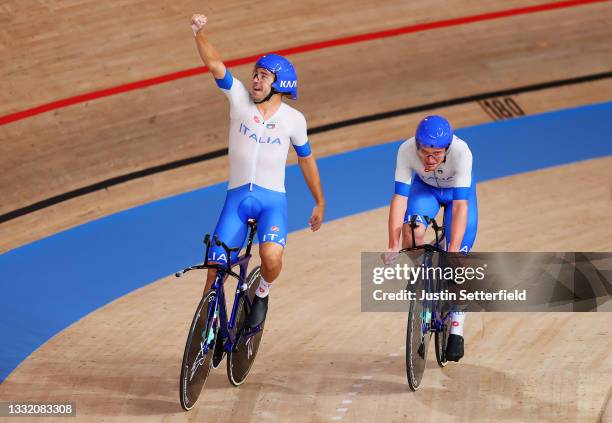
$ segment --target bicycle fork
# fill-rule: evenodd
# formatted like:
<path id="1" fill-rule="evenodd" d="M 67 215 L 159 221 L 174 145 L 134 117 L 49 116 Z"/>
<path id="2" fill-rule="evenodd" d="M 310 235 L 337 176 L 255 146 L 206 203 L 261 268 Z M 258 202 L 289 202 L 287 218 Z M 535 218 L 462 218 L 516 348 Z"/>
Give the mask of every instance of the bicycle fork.
<path id="1" fill-rule="evenodd" d="M 195 375 L 198 369 L 203 363 L 214 341 L 219 320 L 219 307 L 218 298 L 217 296 L 212 313 L 212 317 L 209 309 L 209 317 L 206 322 L 211 322 L 211 316 L 213 322 L 202 330 L 200 343 L 200 349 L 196 357 L 190 370 L 190 375 L 189 380 L 191 381 Z"/>

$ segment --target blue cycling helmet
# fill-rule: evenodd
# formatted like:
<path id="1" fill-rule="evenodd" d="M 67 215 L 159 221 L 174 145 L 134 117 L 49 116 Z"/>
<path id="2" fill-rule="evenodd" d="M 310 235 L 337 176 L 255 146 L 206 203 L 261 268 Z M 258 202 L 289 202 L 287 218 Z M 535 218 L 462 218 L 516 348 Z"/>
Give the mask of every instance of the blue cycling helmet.
<path id="1" fill-rule="evenodd" d="M 296 100 L 297 98 L 297 74 L 291 62 L 284 57 L 276 54 L 267 54 L 258 59 L 255 65 L 256 69 L 258 67 L 266 69 L 275 74 L 276 78 L 274 83 L 271 86 L 277 93 L 290 94 L 291 99 Z"/>
<path id="2" fill-rule="evenodd" d="M 449 122 L 443 117 L 435 115 L 425 117 L 418 125 L 415 138 L 420 145 L 426 148 L 448 148 L 452 142 L 453 136 L 453 129 Z"/>

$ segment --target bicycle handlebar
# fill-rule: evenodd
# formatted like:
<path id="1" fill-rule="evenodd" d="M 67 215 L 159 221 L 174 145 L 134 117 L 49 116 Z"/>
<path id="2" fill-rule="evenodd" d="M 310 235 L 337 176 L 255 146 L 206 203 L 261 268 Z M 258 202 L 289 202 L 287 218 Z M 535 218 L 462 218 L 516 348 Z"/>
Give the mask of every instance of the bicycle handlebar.
<path id="1" fill-rule="evenodd" d="M 435 244 L 428 244 L 417 246 L 416 243 L 414 231 L 417 226 L 418 215 L 412 215 L 408 223 L 411 229 L 412 237 L 412 247 L 405 248 L 400 250 L 399 253 L 404 252 L 417 250 L 422 249 L 427 251 L 446 252 L 440 247 L 440 243 L 444 237 L 444 233 L 439 237 L 439 232 L 445 228 L 439 226 L 435 220 L 435 219 L 427 216 L 423 216 L 426 223 L 431 225 L 435 233 Z"/>
<path id="2" fill-rule="evenodd" d="M 192 270 L 199 270 L 209 268 L 220 270 L 229 275 L 239 278 L 241 277 L 231 270 L 232 267 L 231 262 L 231 253 L 236 252 L 241 250 L 241 247 L 231 248 L 229 246 L 219 239 L 217 235 L 212 235 L 212 243 L 210 234 L 206 234 L 203 241 L 206 247 L 203 264 L 192 266 L 174 274 L 176 278 L 180 277 L 185 273 Z M 213 241 L 216 246 L 222 247 L 227 255 L 227 264 L 226 266 L 219 264 L 208 264 L 209 251 Z M 257 228 L 257 221 L 254 219 L 250 219 L 246 222 L 249 228 L 249 236 L 247 244 L 246 255 L 250 255 L 251 247 L 254 235 Z"/>
<path id="3" fill-rule="evenodd" d="M 241 249 L 237 247 L 236 248 L 232 248 L 228 247 L 225 243 L 218 238 L 217 235 L 214 235 L 213 237 L 216 245 L 219 246 L 223 247 L 223 248 L 229 256 L 231 252 L 239 251 Z"/>
<path id="4" fill-rule="evenodd" d="M 237 277 L 239 276 L 231 270 L 231 253 L 238 251 L 242 248 L 238 247 L 232 249 L 219 239 L 217 235 L 213 235 L 212 239 L 216 246 L 221 246 L 226 252 L 228 259 L 227 267 L 220 264 L 209 264 L 208 261 L 209 252 L 211 245 L 211 235 L 206 233 L 203 242 L 206 246 L 204 261 L 203 265 L 195 265 L 175 273 L 175 277 L 179 278 L 186 273 L 193 270 L 200 270 L 208 268 L 212 268 L 223 271 L 228 274 Z"/>

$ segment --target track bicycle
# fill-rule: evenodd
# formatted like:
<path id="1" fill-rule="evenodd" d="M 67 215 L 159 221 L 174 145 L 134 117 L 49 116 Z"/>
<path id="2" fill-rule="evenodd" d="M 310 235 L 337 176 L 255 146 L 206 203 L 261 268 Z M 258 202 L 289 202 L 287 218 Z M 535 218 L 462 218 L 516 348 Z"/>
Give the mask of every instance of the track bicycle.
<path id="1" fill-rule="evenodd" d="M 180 378 L 180 402 L 183 409 L 187 411 L 193 408 L 201 393 L 211 369 L 218 367 L 227 353 L 227 373 L 230 383 L 235 386 L 241 385 L 246 379 L 255 360 L 263 333 L 265 321 L 256 327 L 252 328 L 246 326 L 261 273 L 258 265 L 247 275 L 248 265 L 251 258 L 252 243 L 257 227 L 257 220 L 249 219 L 247 223 L 248 229 L 248 239 L 245 253 L 232 262 L 232 253 L 240 251 L 241 247 L 231 248 L 216 236 L 206 235 L 204 239 L 205 249 L 204 264 L 193 266 L 176 273 L 176 278 L 192 270 L 216 269 L 217 273 L 211 289 L 206 292 L 199 303 L 193 318 L 188 335 L 182 362 Z M 236 278 L 237 282 L 231 314 L 227 314 L 224 286 L 229 275 Z M 213 242 L 225 250 L 228 264 L 224 265 L 208 262 L 208 253 Z M 232 269 L 238 266 L 240 270 L 236 274 Z"/>
<path id="2" fill-rule="evenodd" d="M 400 253 L 407 253 L 422 250 L 423 277 L 418 278 L 413 288 L 417 294 L 410 302 L 408 317 L 406 343 L 406 368 L 408 383 L 412 390 L 416 391 L 421 384 L 426 365 L 428 348 L 432 334 L 434 334 L 436 359 L 439 366 L 443 367 L 447 365 L 446 348 L 450 332 L 451 321 L 450 314 L 450 306 L 448 302 L 435 299 L 428 299 L 430 293 L 446 291 L 448 284 L 443 277 L 437 278 L 437 272 L 428 272 L 435 264 L 439 267 L 444 268 L 446 264 L 446 252 L 441 246 L 444 239 L 444 225 L 440 226 L 436 223 L 435 219 L 424 216 L 425 221 L 430 224 L 435 232 L 435 239 L 433 243 L 416 246 L 414 231 L 417 226 L 416 220 L 418 216 L 412 216 L 409 222 L 412 233 L 412 246 L 401 250 Z M 425 299 L 421 300 L 421 291 L 425 292 Z"/>

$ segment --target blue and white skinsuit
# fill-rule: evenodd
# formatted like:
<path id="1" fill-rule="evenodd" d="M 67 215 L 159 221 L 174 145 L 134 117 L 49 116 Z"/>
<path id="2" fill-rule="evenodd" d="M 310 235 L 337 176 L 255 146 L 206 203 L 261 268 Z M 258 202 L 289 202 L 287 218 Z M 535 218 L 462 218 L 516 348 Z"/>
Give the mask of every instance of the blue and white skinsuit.
<path id="1" fill-rule="evenodd" d="M 452 217 L 452 200 L 468 200 L 468 211 L 466 231 L 460 246 L 460 251 L 467 254 L 471 249 L 476 237 L 478 222 L 478 213 L 476 191 L 472 170 L 472 154 L 466 142 L 453 135 L 453 140 L 446 153 L 446 159 L 434 171 L 425 172 L 424 167 L 418 156 L 417 145 L 414 137 L 403 142 L 398 150 L 395 177 L 395 194 L 407 197 L 408 204 L 403 223 L 409 222 L 411 216 L 417 215 L 417 221 L 427 226 L 423 216 L 434 218 L 442 205 L 446 206 L 444 218 L 447 244 L 447 250 L 450 240 Z"/>
<path id="2" fill-rule="evenodd" d="M 258 242 L 274 242 L 284 247 L 287 239 L 287 203 L 284 184 L 286 164 L 289 146 L 293 145 L 299 157 L 308 157 L 311 153 L 307 135 L 306 120 L 302 113 L 282 102 L 279 108 L 268 120 L 264 120 L 244 85 L 227 71 L 223 79 L 216 80 L 218 86 L 227 97 L 230 105 L 229 146 L 229 183 L 226 199 L 214 233 L 221 240 L 231 248 L 243 246 L 247 235 L 246 221 L 250 218 L 258 219 Z M 210 250 L 208 259 L 213 262 L 227 264 L 227 259 L 224 249 L 213 244 Z"/>

